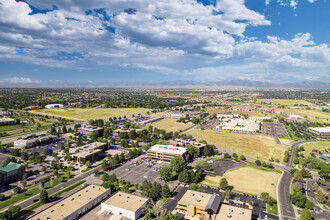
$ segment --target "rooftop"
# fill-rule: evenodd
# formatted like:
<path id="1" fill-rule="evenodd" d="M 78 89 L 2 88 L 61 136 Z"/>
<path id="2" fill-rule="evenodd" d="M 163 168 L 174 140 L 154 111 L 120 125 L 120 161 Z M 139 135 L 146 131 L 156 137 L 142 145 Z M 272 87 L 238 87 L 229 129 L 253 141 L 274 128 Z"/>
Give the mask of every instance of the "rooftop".
<path id="1" fill-rule="evenodd" d="M 179 202 L 187 204 L 192 205 L 198 206 L 206 208 L 206 207 L 211 199 L 212 195 L 212 194 L 205 193 L 191 190 L 187 190 L 187 191 L 179 201 Z"/>
<path id="2" fill-rule="evenodd" d="M 22 166 L 22 165 L 17 163 L 11 162 L 8 164 L 6 165 L 8 166 L 2 167 L 1 166 L 0 171 L 6 172 L 10 172 L 16 170 Z"/>
<path id="3" fill-rule="evenodd" d="M 311 130 L 321 133 L 330 133 L 330 127 L 310 127 L 307 129 Z"/>
<path id="4" fill-rule="evenodd" d="M 159 152 L 175 154 L 180 155 L 184 154 L 186 152 L 186 148 L 173 146 L 174 145 L 161 145 L 157 144 L 153 146 L 147 151 L 155 151 Z"/>
<path id="5" fill-rule="evenodd" d="M 81 127 L 77 130 L 95 131 L 99 130 L 103 129 L 103 128 L 91 126 L 87 126 L 85 127 Z"/>
<path id="6" fill-rule="evenodd" d="M 219 212 L 215 219 L 218 220 L 232 219 L 233 220 L 250 220 L 252 216 L 252 210 L 247 209 L 239 207 L 227 205 L 228 204 L 222 204 Z"/>
<path id="7" fill-rule="evenodd" d="M 143 197 L 131 194 L 124 192 L 119 191 L 116 193 L 103 203 L 123 209 L 135 212 L 136 211 L 144 205 L 150 199 Z"/>
<path id="8" fill-rule="evenodd" d="M 95 185 L 89 185 L 89 186 L 68 197 L 52 206 L 51 206 L 38 214 L 29 219 L 31 219 L 35 220 L 40 219 L 40 220 L 47 219 L 53 220 L 54 219 L 58 220 L 63 219 L 70 215 L 74 212 L 78 210 L 92 200 L 98 197 L 104 193 L 109 190 L 103 187 Z"/>

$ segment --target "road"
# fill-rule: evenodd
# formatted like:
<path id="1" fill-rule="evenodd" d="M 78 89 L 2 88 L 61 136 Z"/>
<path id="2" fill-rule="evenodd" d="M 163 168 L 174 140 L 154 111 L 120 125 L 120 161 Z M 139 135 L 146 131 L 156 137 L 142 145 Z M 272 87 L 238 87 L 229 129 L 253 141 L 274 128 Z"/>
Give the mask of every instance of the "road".
<path id="1" fill-rule="evenodd" d="M 49 196 L 76 183 L 80 181 L 93 174 L 95 169 L 101 170 L 101 167 L 96 167 L 96 168 L 89 170 L 91 171 L 86 172 L 83 174 L 68 181 L 51 188 L 47 190 Z M 33 200 L 38 200 L 39 202 L 39 194 L 36 195 L 15 205 L 17 205 L 21 207 L 21 209 L 24 209 L 28 207 L 33 204 L 34 204 Z M 7 209 L 5 209 L 1 211 L 5 211 Z"/>
<path id="2" fill-rule="evenodd" d="M 189 130 L 193 129 L 194 128 L 198 125 L 199 125 L 206 120 L 209 119 L 210 116 L 208 116 L 202 119 L 201 120 L 199 124 L 195 124 L 191 126 L 180 131 L 179 133 L 183 133 L 188 131 Z"/>
<path id="3" fill-rule="evenodd" d="M 296 219 L 295 211 L 289 197 L 292 178 L 290 171 L 293 166 L 293 158 L 295 150 L 295 147 L 299 145 L 311 141 L 301 141 L 295 143 L 291 145 L 289 159 L 286 165 L 283 170 L 282 175 L 279 181 L 277 189 L 278 198 L 279 214 L 281 220 L 285 220 Z"/>

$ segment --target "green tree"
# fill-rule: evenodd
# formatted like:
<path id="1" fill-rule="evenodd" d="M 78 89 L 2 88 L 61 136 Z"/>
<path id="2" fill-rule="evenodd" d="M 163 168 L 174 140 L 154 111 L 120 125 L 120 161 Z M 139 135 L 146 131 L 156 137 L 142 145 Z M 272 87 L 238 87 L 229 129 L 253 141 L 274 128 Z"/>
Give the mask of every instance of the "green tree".
<path id="1" fill-rule="evenodd" d="M 91 162 L 88 160 L 89 161 L 86 161 L 85 165 L 88 169 L 89 168 L 91 167 Z"/>
<path id="2" fill-rule="evenodd" d="M 4 199 L 5 197 L 6 196 L 2 193 L 0 193 L 0 201 Z"/>
<path id="3" fill-rule="evenodd" d="M 240 160 L 246 160 L 245 156 L 243 154 L 240 156 Z"/>
<path id="4" fill-rule="evenodd" d="M 313 210 L 314 206 L 314 203 L 312 201 L 308 200 L 307 200 L 305 204 L 305 208 L 310 209 L 308 210 Z"/>
<path id="5" fill-rule="evenodd" d="M 292 190 L 295 192 L 302 192 L 303 187 L 302 186 L 299 182 L 296 182 L 292 184 Z"/>
<path id="6" fill-rule="evenodd" d="M 163 166 L 163 168 L 162 166 L 158 172 L 159 175 L 161 179 L 163 179 L 165 181 L 170 181 L 172 178 L 172 169 L 168 166 Z"/>
<path id="7" fill-rule="evenodd" d="M 168 198 L 170 195 L 170 190 L 167 184 L 164 184 L 162 188 L 162 190 L 161 194 L 163 198 Z"/>
<path id="8" fill-rule="evenodd" d="M 220 180 L 219 187 L 221 190 L 227 190 L 228 188 L 228 182 L 226 178 L 223 178 Z"/>
<path id="9" fill-rule="evenodd" d="M 15 193 L 19 193 L 21 190 L 22 189 L 18 186 L 17 186 L 13 189 Z"/>
<path id="10" fill-rule="evenodd" d="M 298 156 L 294 155 L 293 162 L 294 164 L 298 164 L 299 162 Z"/>
<path id="11" fill-rule="evenodd" d="M 318 202 L 323 203 L 325 202 L 325 195 L 320 188 L 316 193 L 315 197 Z"/>
<path id="12" fill-rule="evenodd" d="M 256 160 L 255 163 L 256 165 L 260 166 L 261 165 L 261 161 L 260 160 Z"/>
<path id="13" fill-rule="evenodd" d="M 46 190 L 47 189 L 42 189 L 40 193 L 40 200 L 39 200 L 42 204 L 46 204 L 48 201 L 48 194 Z"/>
<path id="14" fill-rule="evenodd" d="M 187 170 L 183 170 L 183 171 L 179 173 L 178 178 L 178 179 L 180 182 L 189 183 L 190 181 L 190 175 L 188 171 Z"/>
<path id="15" fill-rule="evenodd" d="M 185 168 L 185 161 L 182 157 L 178 156 L 174 157 L 172 160 L 171 158 L 170 165 L 170 166 L 174 172 L 179 173 Z"/>
<path id="16" fill-rule="evenodd" d="M 312 190 L 316 192 L 317 191 L 318 191 L 320 187 L 319 186 L 316 182 L 312 185 Z"/>
<path id="17" fill-rule="evenodd" d="M 313 219 L 311 213 L 308 209 L 302 209 L 300 217 L 300 220 L 312 220 Z"/>

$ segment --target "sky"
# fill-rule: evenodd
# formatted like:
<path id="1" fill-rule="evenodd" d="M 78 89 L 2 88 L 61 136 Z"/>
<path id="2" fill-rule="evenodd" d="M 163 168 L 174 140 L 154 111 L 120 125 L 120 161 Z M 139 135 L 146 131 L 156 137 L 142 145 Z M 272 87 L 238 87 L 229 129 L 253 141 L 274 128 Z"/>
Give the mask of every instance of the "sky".
<path id="1" fill-rule="evenodd" d="M 24 84 L 105 83 L 111 84 L 157 82 L 181 80 L 190 80 L 202 82 L 210 82 L 226 80 L 246 80 L 267 82 L 284 83 L 307 81 L 315 81 L 330 82 L 330 0 L 116 0 L 24 0 L 0 0 L 0 84 Z"/>

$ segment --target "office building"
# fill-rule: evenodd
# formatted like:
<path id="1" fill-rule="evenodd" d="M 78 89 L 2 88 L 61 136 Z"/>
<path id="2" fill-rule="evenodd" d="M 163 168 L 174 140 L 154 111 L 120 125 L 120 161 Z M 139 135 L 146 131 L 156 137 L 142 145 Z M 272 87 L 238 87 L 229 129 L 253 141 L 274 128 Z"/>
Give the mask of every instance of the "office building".
<path id="1" fill-rule="evenodd" d="M 79 152 L 78 153 L 74 153 L 72 156 L 73 159 L 79 162 L 83 162 L 90 161 L 90 162 L 95 161 L 103 157 L 103 150 L 106 146 L 108 144 L 101 142 L 96 142 L 92 143 L 78 147 L 77 149 L 72 149 L 75 150 L 79 150 Z"/>
<path id="2" fill-rule="evenodd" d="M 219 212 L 217 216 L 216 214 L 215 220 L 251 220 L 252 218 L 252 210 L 240 207 L 228 205 L 226 204 L 222 204 Z"/>
<path id="3" fill-rule="evenodd" d="M 113 195 L 107 200 L 101 203 L 101 209 L 105 211 L 113 213 L 128 218 L 128 219 L 135 220 L 142 216 L 144 212 L 144 208 L 150 200 L 147 198 L 119 191 L 115 194 Z"/>
<path id="4" fill-rule="evenodd" d="M 178 156 L 182 157 L 186 152 L 186 148 L 180 147 L 176 147 L 172 145 L 160 145 L 159 144 L 152 146 L 147 152 L 147 158 L 152 159 L 156 159 L 164 161 L 169 161 L 173 158 L 177 156 Z"/>
<path id="5" fill-rule="evenodd" d="M 91 126 L 86 126 L 78 128 L 78 132 L 85 135 L 89 136 L 93 133 L 97 133 L 98 137 L 102 136 L 103 134 L 103 128 Z"/>
<path id="6" fill-rule="evenodd" d="M 64 199 L 44 210 L 28 219 L 35 220 L 46 220 L 44 219 L 53 220 L 73 220 L 78 218 L 89 210 L 97 205 L 111 194 L 109 189 L 105 189 L 104 187 L 95 185 L 89 185 L 83 189 Z"/>
<path id="7" fill-rule="evenodd" d="M 7 166 L 3 167 L 0 168 L 0 185 L 3 185 L 11 183 L 21 179 L 25 172 L 25 166 L 18 163 L 10 162 Z"/>

